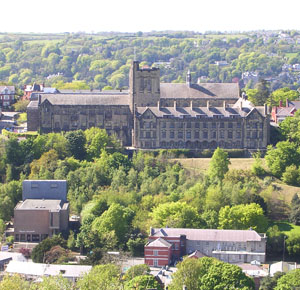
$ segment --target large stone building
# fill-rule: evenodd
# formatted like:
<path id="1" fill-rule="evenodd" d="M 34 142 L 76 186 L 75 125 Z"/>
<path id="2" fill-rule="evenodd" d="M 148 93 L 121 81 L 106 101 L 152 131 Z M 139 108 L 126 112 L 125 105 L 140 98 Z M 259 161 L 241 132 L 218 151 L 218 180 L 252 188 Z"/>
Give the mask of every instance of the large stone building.
<path id="1" fill-rule="evenodd" d="M 145 246 L 145 263 L 151 266 L 162 266 L 169 265 L 177 261 L 183 256 L 188 255 L 196 251 L 202 256 L 214 257 L 225 262 L 232 263 L 249 263 L 253 261 L 257 261 L 261 263 L 265 263 L 266 247 L 266 234 L 259 234 L 253 230 L 227 230 L 205 229 L 193 229 L 171 228 L 151 228 L 148 242 Z"/>
<path id="2" fill-rule="evenodd" d="M 158 68 L 141 68 L 138 61 L 134 61 L 130 70 L 129 81 L 129 91 L 113 91 L 97 93 L 90 92 L 89 94 L 67 93 L 40 94 L 36 100 L 31 101 L 27 108 L 28 116 L 28 130 L 39 130 L 46 133 L 90 128 L 94 126 L 106 129 L 109 134 L 114 134 L 121 140 L 123 145 L 144 149 L 168 148 L 211 149 L 218 147 L 227 148 L 250 149 L 266 149 L 269 137 L 269 117 L 266 107 L 254 107 L 244 99 L 240 98 L 238 83 L 218 83 L 192 84 L 190 72 L 187 73 L 186 83 L 181 84 L 169 83 L 160 83 L 160 72 Z"/>

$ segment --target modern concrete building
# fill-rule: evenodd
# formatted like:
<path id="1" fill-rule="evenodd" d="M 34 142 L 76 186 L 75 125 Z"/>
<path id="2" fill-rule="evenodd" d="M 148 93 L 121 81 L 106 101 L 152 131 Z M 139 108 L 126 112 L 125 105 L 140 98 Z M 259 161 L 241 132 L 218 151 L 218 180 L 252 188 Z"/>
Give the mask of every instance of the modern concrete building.
<path id="1" fill-rule="evenodd" d="M 16 242 L 39 242 L 49 236 L 52 236 L 68 229 L 69 211 L 69 204 L 67 201 L 67 184 L 65 180 L 25 180 L 23 183 L 23 200 L 18 203 L 14 211 L 14 234 Z"/>
<path id="2" fill-rule="evenodd" d="M 249 263 L 255 260 L 262 263 L 265 262 L 266 248 L 266 234 L 259 234 L 253 230 L 226 230 L 204 229 L 191 229 L 169 228 L 151 228 L 148 240 L 149 240 L 145 247 L 145 263 L 151 266 L 163 266 L 162 264 L 167 265 L 178 260 L 182 256 L 191 254 L 196 251 L 204 256 L 213 257 L 225 262 L 232 263 Z M 169 249 L 169 244 L 171 244 L 171 258 L 167 260 L 167 249 Z M 154 243 L 158 238 L 160 242 L 160 247 L 158 250 L 156 245 Z M 163 246 L 162 240 L 166 240 L 167 244 Z"/>
<path id="3" fill-rule="evenodd" d="M 139 62 L 133 61 L 129 75 L 129 91 L 107 91 L 99 93 L 62 93 L 40 94 L 36 100 L 30 102 L 27 108 L 28 118 L 28 131 L 37 130 L 47 133 L 99 127 L 107 130 L 108 134 L 114 134 L 121 140 L 123 145 L 143 149 L 174 148 L 186 148 L 195 150 L 212 149 L 219 147 L 223 148 L 250 149 L 265 149 L 269 139 L 269 116 L 266 107 L 256 107 L 241 101 L 238 83 L 210 83 L 192 84 L 190 71 L 186 77 L 186 83 L 160 83 L 160 72 L 159 68 L 140 67 Z"/>

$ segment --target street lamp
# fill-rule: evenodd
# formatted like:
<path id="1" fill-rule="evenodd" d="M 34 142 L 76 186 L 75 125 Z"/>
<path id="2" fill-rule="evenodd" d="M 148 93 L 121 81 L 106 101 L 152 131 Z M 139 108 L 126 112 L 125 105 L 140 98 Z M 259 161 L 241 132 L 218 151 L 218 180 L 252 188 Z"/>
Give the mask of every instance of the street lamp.
<path id="1" fill-rule="evenodd" d="M 283 257 L 282 261 L 284 261 L 285 253 L 285 241 L 287 237 L 288 236 L 284 236 L 283 245 Z"/>

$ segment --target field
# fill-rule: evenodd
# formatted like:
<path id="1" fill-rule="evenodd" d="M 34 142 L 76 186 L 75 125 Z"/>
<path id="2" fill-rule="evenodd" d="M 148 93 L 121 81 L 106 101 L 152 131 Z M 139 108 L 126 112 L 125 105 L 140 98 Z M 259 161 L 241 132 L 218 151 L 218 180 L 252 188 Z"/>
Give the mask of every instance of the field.
<path id="1" fill-rule="evenodd" d="M 284 184 L 279 180 L 273 177 L 272 176 L 272 180 L 273 190 L 270 192 L 268 191 L 263 194 L 263 197 L 268 200 L 272 200 L 273 209 L 274 213 L 274 218 L 279 220 L 285 217 L 289 210 L 289 205 L 294 194 L 300 192 L 299 187 L 291 186 Z M 211 158 L 182 158 L 180 159 L 174 159 L 181 163 L 183 167 L 190 171 L 192 175 L 196 175 L 200 173 L 205 173 L 209 166 Z M 254 162 L 254 158 L 230 158 L 231 165 L 230 163 L 229 169 L 240 169 L 249 170 Z M 267 167 L 263 159 L 263 165 L 267 171 Z M 264 182 L 262 177 L 261 182 Z"/>
<path id="2" fill-rule="evenodd" d="M 179 161 L 182 165 L 184 167 L 190 171 L 196 173 L 203 173 L 209 168 L 210 158 L 183 158 L 181 159 L 176 159 L 174 160 Z M 252 158 L 232 158 L 230 159 L 231 165 L 230 163 L 229 169 L 251 169 L 252 164 L 254 163 L 254 159 Z"/>
<path id="3" fill-rule="evenodd" d="M 280 231 L 286 235 L 289 236 L 292 234 L 300 234 L 300 226 L 295 225 L 286 221 L 277 221 L 279 222 L 275 222 L 271 225 L 277 225 Z"/>

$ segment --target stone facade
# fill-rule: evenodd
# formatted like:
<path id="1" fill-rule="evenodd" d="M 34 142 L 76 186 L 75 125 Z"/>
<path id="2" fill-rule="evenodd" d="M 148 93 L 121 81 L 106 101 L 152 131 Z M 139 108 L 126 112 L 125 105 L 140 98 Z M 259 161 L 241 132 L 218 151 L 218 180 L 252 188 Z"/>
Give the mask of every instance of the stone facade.
<path id="1" fill-rule="evenodd" d="M 145 262 L 149 261 L 149 265 L 152 265 L 151 260 L 155 259 L 160 260 L 159 252 L 155 255 L 150 251 L 153 246 L 153 241 L 159 239 L 163 239 L 172 245 L 172 257 L 168 261 L 169 263 L 177 261 L 183 256 L 188 255 L 196 251 L 198 251 L 203 256 L 214 257 L 225 262 L 232 263 L 249 263 L 255 260 L 261 263 L 265 263 L 266 247 L 266 234 L 259 234 L 253 230 L 226 230 L 202 229 L 156 228 L 158 229 L 150 228 L 149 243 L 145 245 Z"/>
<path id="2" fill-rule="evenodd" d="M 134 60 L 129 75 L 129 91 L 119 92 L 111 91 L 94 94 L 65 94 L 61 93 L 51 94 L 41 94 L 37 100 L 30 103 L 27 108 L 28 116 L 28 130 L 39 130 L 44 133 L 66 131 L 80 129 L 86 129 L 94 126 L 106 129 L 109 135 L 114 134 L 121 140 L 123 145 L 143 149 L 172 148 L 185 148 L 198 150 L 220 148 L 253 149 L 265 149 L 269 140 L 269 116 L 265 107 L 255 107 L 245 100 L 239 99 L 239 87 L 236 83 L 218 84 L 211 83 L 203 84 L 191 84 L 191 73 L 187 74 L 186 84 L 160 83 L 160 73 L 158 68 L 140 68 L 139 63 Z"/>

